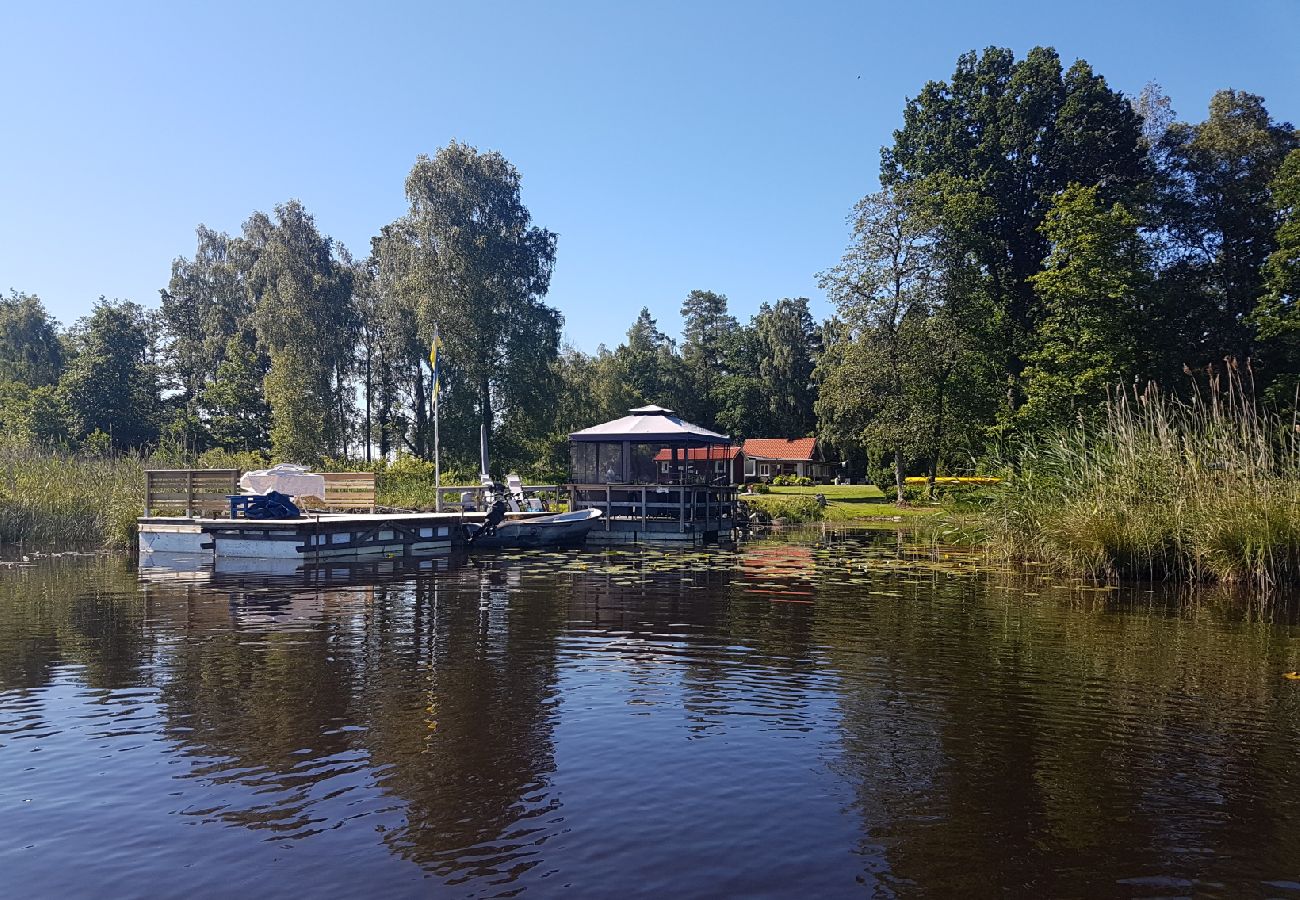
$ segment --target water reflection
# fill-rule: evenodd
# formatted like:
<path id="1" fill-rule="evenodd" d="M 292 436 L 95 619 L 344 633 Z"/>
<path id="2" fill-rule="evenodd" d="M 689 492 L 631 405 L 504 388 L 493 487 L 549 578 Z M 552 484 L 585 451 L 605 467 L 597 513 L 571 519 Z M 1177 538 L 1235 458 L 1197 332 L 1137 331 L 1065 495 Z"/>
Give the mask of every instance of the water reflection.
<path id="1" fill-rule="evenodd" d="M 913 542 L 902 532 L 848 533 L 829 529 L 727 551 L 592 550 L 403 564 L 389 560 L 288 571 L 131 565 L 115 560 L 68 560 L 0 572 L 0 864 L 33 893 L 87 892 L 89 855 L 105 834 L 130 833 L 135 844 L 96 860 L 96 887 L 123 888 L 143 874 L 157 891 L 229 891 L 258 859 L 323 894 L 412 890 L 429 878 L 459 895 L 492 896 L 562 887 L 581 894 L 944 895 L 988 891 L 1037 895 L 1279 892 L 1299 873 L 1300 769 L 1291 762 L 1300 720 L 1297 685 L 1278 676 L 1300 663 L 1293 614 L 1136 591 L 1109 591 L 991 572 L 979 556 Z"/>

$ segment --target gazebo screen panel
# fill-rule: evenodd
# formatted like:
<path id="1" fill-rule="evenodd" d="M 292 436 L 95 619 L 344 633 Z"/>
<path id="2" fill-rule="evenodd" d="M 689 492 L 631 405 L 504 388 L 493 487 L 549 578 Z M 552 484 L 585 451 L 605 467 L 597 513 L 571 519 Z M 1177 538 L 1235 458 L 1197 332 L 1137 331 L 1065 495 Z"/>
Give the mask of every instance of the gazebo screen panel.
<path id="1" fill-rule="evenodd" d="M 570 443 L 571 467 L 572 477 L 575 483 L 595 484 L 608 483 L 620 483 L 623 479 L 623 442 L 588 442 L 574 441 Z"/>

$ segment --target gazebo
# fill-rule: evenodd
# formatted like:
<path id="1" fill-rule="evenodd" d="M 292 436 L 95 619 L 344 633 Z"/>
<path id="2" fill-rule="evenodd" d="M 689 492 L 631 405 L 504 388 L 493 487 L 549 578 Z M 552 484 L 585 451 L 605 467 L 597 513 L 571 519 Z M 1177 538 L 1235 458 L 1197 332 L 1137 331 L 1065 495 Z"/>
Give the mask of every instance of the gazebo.
<path id="1" fill-rule="evenodd" d="M 653 404 L 630 410 L 627 416 L 570 434 L 570 509 L 599 508 L 604 514 L 604 529 L 608 540 L 622 542 L 646 540 L 716 540 L 723 531 L 730 535 L 735 499 L 733 484 L 707 484 L 687 462 L 691 450 L 729 444 L 729 437 L 682 420 L 673 411 Z"/>
<path id="2" fill-rule="evenodd" d="M 689 449 L 728 444 L 728 437 L 684 421 L 671 410 L 655 405 L 649 405 L 630 410 L 627 416 L 569 434 L 571 477 L 574 482 L 593 483 L 650 484 L 679 482 L 684 480 L 687 469 L 684 465 Z M 661 462 L 666 451 L 671 464 L 666 473 Z"/>

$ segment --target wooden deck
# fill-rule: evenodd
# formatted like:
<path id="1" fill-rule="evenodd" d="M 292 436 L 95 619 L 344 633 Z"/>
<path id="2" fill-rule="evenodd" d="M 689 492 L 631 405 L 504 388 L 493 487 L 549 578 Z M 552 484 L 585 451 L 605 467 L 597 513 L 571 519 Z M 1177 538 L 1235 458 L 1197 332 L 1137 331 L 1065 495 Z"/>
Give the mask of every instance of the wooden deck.
<path id="1" fill-rule="evenodd" d="M 600 524 L 588 537 L 590 543 L 687 543 L 695 545 L 731 539 L 737 498 L 737 487 L 729 485 L 679 484 L 572 484 L 568 486 L 571 509 L 597 508 L 604 514 Z"/>

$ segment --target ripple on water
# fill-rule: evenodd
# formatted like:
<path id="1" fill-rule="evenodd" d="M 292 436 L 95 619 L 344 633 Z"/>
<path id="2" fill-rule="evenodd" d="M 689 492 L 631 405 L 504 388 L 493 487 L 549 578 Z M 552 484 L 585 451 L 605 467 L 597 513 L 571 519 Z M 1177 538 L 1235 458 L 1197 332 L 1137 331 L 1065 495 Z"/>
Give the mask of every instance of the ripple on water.
<path id="1" fill-rule="evenodd" d="M 293 577 L 201 574 L 182 580 L 138 575 L 117 560 L 82 560 L 0 573 L 0 867 L 29 893 L 290 894 L 416 893 L 433 880 L 455 895 L 576 894 L 823 896 L 1005 892 L 1043 895 L 1274 892 L 1295 890 L 1300 769 L 1291 762 L 1300 722 L 1300 687 L 1278 676 L 1300 666 L 1300 647 L 1289 619 L 1253 619 L 1226 608 L 995 573 L 978 554 L 912 545 L 895 533 L 818 532 L 727 549 L 678 552 L 632 548 L 507 555 L 435 572 L 381 562 Z"/>

